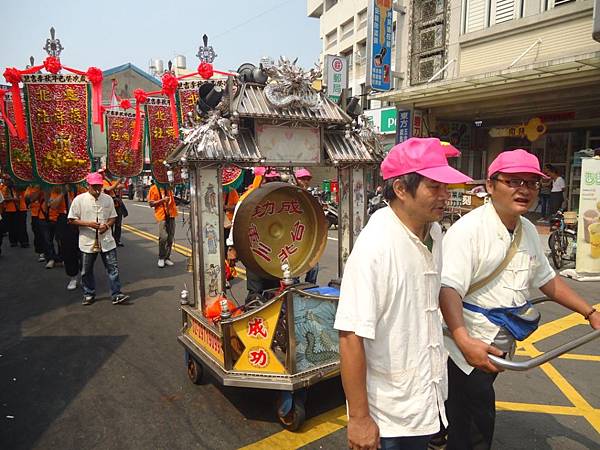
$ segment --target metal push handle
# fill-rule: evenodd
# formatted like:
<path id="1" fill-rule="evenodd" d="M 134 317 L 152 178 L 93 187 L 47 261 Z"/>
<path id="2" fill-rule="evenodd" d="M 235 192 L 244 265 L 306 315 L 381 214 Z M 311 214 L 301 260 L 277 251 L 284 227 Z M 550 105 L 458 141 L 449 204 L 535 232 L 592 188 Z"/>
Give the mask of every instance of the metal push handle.
<path id="1" fill-rule="evenodd" d="M 505 370 L 524 371 L 539 366 L 568 352 L 593 340 L 600 337 L 600 330 L 594 330 L 586 334 L 571 341 L 554 348 L 538 356 L 519 362 L 508 360 L 492 355 L 488 355 L 491 362 L 496 366 Z M 547 297 L 540 297 L 529 301 L 533 304 L 536 304 L 551 300 Z"/>

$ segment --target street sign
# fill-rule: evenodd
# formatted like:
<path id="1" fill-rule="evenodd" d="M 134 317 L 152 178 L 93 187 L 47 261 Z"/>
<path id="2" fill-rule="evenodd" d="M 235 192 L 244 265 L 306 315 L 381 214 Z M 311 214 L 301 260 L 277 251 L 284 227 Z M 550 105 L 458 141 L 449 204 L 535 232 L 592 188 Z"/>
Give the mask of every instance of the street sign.
<path id="1" fill-rule="evenodd" d="M 411 117 L 411 110 L 398 110 L 397 112 L 396 143 L 400 143 L 405 141 L 411 137 L 412 128 Z"/>
<path id="2" fill-rule="evenodd" d="M 395 107 L 387 107 L 389 108 L 384 108 L 369 110 L 364 111 L 364 113 L 374 125 L 375 129 L 384 134 L 391 134 L 396 133 L 397 125 L 397 111 Z"/>
<path id="3" fill-rule="evenodd" d="M 339 99 L 343 89 L 347 88 L 348 82 L 348 65 L 346 57 L 331 55 L 325 55 L 325 65 L 327 73 L 327 94 L 330 99 L 336 103 Z"/>
<path id="4" fill-rule="evenodd" d="M 370 0 L 368 6 L 367 58 L 366 64 L 367 68 L 366 81 L 368 86 L 375 90 L 382 91 L 388 91 L 392 89 L 391 76 L 391 57 L 393 30 L 393 19 L 392 0 Z"/>

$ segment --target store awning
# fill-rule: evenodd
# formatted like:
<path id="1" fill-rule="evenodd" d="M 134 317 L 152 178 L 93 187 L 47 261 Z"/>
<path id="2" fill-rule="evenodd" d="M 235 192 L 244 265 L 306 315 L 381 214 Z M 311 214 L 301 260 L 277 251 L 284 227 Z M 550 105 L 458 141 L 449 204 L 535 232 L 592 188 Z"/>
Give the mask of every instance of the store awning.
<path id="1" fill-rule="evenodd" d="M 238 112 L 240 116 L 245 117 L 284 120 L 295 120 L 334 124 L 343 124 L 351 122 L 351 118 L 326 96 L 320 93 L 321 101 L 320 107 L 314 108 L 282 108 L 278 109 L 272 106 L 267 100 L 263 92 L 264 86 L 255 84 L 246 83 L 241 86 L 241 91 L 234 100 L 233 109 Z"/>
<path id="2" fill-rule="evenodd" d="M 379 161 L 361 140 L 357 139 L 355 135 L 351 134 L 349 138 L 346 137 L 344 132 L 327 132 L 325 135 L 325 149 L 330 160 L 335 163 L 353 163 L 357 162 L 368 163 L 375 163 Z"/>
<path id="3" fill-rule="evenodd" d="M 476 116 L 487 117 L 494 115 L 498 117 L 525 114 L 537 111 L 566 111 L 576 108 L 596 108 L 600 103 L 600 52 L 592 52 L 494 72 L 440 81 L 374 95 L 370 98 L 406 105 L 410 105 L 416 109 L 435 109 L 436 116 L 471 118 Z"/>

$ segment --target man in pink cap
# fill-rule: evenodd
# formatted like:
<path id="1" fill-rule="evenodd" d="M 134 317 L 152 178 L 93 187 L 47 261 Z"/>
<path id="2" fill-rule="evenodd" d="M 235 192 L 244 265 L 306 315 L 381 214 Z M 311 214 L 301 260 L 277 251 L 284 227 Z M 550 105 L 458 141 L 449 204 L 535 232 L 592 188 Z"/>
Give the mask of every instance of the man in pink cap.
<path id="1" fill-rule="evenodd" d="M 79 246 L 82 257 L 82 286 L 84 293 L 83 305 L 91 305 L 95 300 L 96 293 L 93 267 L 99 252 L 108 276 L 113 304 L 121 304 L 130 297 L 122 293 L 117 260 L 116 243 L 112 235 L 111 228 L 117 216 L 112 198 L 108 195 L 102 192 L 103 186 L 103 176 L 96 172 L 87 175 L 88 192 L 83 193 L 74 198 L 68 214 L 69 223 L 79 227 Z"/>
<path id="2" fill-rule="evenodd" d="M 450 356 L 448 360 L 448 398 L 446 405 L 449 423 L 447 450 L 488 448 L 492 445 L 495 417 L 495 395 L 493 384 L 499 370 L 488 358 L 489 354 L 502 357 L 514 353 L 515 340 L 523 340 L 538 327 L 539 314 L 527 303 L 530 288 L 538 288 L 546 295 L 566 307 L 582 314 L 595 329 L 600 328 L 600 315 L 582 298 L 569 288 L 561 278 L 556 276 L 545 255 L 535 226 L 523 216 L 537 199 L 541 178 L 546 177 L 540 169 L 538 158 L 522 149 L 500 153 L 489 167 L 486 186 L 492 200 L 459 219 L 444 236 L 442 283 L 440 306 L 451 337 L 445 337 L 445 344 Z"/>
<path id="3" fill-rule="evenodd" d="M 341 376 L 348 404 L 348 443 L 350 449 L 426 449 L 431 436 L 439 431 L 442 423 L 447 425 L 444 407 L 447 389 L 445 364 L 446 354 L 443 348 L 442 325 L 438 307 L 441 270 L 441 226 L 436 222 L 441 219 L 449 194 L 446 184 L 467 182 L 471 179 L 448 165 L 444 148 L 436 138 L 412 138 L 393 147 L 381 165 L 381 171 L 384 181 L 383 194 L 388 206 L 375 211 L 360 234 L 345 265 L 338 308 L 334 327 L 340 331 Z"/>

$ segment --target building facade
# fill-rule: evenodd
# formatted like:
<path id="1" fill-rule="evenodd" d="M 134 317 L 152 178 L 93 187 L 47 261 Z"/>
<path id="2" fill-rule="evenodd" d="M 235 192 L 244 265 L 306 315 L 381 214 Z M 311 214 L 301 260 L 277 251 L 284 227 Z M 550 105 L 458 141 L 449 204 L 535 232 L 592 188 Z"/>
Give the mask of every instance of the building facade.
<path id="1" fill-rule="evenodd" d="M 600 147 L 600 44 L 592 39 L 594 0 L 413 0 L 405 2 L 406 14 L 395 13 L 396 30 L 394 55 L 397 78 L 394 90 L 383 93 L 372 93 L 369 99 L 382 101 L 382 105 L 395 105 L 397 109 L 421 120 L 415 134 L 440 137 L 458 146 L 464 154 L 452 163 L 476 179 L 484 179 L 486 166 L 502 150 L 523 148 L 537 155 L 542 163 L 556 165 L 566 178 L 569 189 L 570 206 L 575 207 L 578 194 L 579 176 L 576 155 L 580 150 Z M 336 8 L 341 11 L 357 2 L 341 0 L 330 6 L 331 17 L 327 15 L 327 2 L 308 1 L 309 13 L 321 11 L 321 28 L 324 52 L 346 48 L 337 44 L 328 48 Z M 341 15 L 336 32 L 338 37 L 346 16 Z M 360 72 L 355 70 L 355 84 L 360 82 Z"/>

